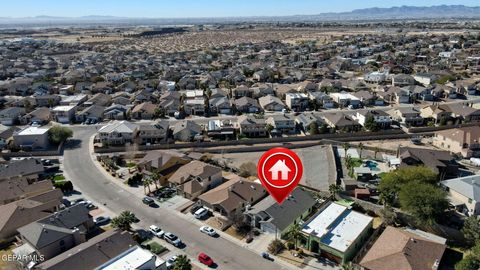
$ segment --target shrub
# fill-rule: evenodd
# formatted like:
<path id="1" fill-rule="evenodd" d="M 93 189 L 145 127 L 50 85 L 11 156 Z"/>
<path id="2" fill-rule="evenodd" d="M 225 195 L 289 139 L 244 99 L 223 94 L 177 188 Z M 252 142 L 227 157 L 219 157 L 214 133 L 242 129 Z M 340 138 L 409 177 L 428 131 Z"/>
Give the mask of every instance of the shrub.
<path id="1" fill-rule="evenodd" d="M 285 246 L 282 241 L 278 240 L 272 240 L 268 247 L 268 250 L 271 254 L 276 255 L 283 251 L 285 248 Z"/>
<path id="2" fill-rule="evenodd" d="M 159 254 L 166 250 L 166 248 L 159 244 L 155 242 L 150 242 L 147 246 L 150 251 L 155 254 Z"/>
<path id="3" fill-rule="evenodd" d="M 75 189 L 73 189 L 73 183 L 72 185 L 71 181 L 58 181 L 54 182 L 54 187 L 62 190 L 62 192 L 66 193 L 71 192 Z"/>
<path id="4" fill-rule="evenodd" d="M 288 250 L 290 250 L 294 249 L 295 245 L 293 244 L 295 243 L 289 242 L 288 241 L 286 245 Z"/>

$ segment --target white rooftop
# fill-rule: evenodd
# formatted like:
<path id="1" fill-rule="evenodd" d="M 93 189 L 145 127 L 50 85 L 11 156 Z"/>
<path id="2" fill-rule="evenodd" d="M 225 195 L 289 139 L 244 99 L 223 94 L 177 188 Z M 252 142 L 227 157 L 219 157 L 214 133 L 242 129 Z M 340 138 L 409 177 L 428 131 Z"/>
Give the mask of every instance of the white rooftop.
<path id="1" fill-rule="evenodd" d="M 58 106 L 54 108 L 53 109 L 54 112 L 62 112 L 69 111 L 75 108 L 77 106 L 73 105 L 61 105 L 63 106 Z"/>
<path id="2" fill-rule="evenodd" d="M 150 262 L 155 255 L 154 255 L 149 251 L 143 249 L 138 246 L 135 246 L 122 253 L 116 257 L 112 259 L 106 263 L 96 268 L 98 270 L 119 270 L 142 269 L 148 269 L 146 268 L 140 268 Z"/>
<path id="3" fill-rule="evenodd" d="M 370 224 L 372 222 L 373 218 L 351 210 L 344 206 L 332 202 L 328 207 L 318 214 L 314 218 L 304 225 L 302 231 L 308 234 L 318 237 L 323 244 L 328 246 L 341 252 L 345 252 L 350 246 Z"/>
<path id="4" fill-rule="evenodd" d="M 356 97 L 349 93 L 345 93 L 341 92 L 343 93 L 331 93 L 330 95 L 340 100 L 348 99 L 353 100 L 358 100 L 360 99 Z"/>
<path id="5" fill-rule="evenodd" d="M 42 135 L 48 132 L 49 130 L 49 128 L 40 127 L 36 127 L 32 126 L 33 127 L 28 127 L 18 132 L 17 135 L 27 136 L 28 135 Z"/>

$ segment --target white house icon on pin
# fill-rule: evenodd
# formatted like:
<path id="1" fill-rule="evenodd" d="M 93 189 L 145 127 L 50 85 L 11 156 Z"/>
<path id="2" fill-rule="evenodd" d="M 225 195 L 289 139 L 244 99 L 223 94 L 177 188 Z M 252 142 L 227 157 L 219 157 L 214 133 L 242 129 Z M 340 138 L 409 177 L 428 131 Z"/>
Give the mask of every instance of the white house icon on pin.
<path id="1" fill-rule="evenodd" d="M 292 171 L 291 170 L 285 163 L 285 160 L 279 160 L 267 171 L 271 172 L 272 180 L 278 180 L 279 174 L 281 174 L 281 180 L 288 180 L 288 173 Z"/>

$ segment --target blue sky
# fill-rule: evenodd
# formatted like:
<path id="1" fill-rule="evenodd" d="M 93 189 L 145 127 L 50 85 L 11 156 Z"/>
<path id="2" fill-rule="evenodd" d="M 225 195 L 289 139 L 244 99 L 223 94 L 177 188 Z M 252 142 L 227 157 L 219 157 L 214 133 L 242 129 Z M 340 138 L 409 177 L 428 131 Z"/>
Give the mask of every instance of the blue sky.
<path id="1" fill-rule="evenodd" d="M 378 0 L 263 0 L 128 0 L 16 0 L 12 1 L 2 0 L 0 4 L 0 17 L 27 17 L 40 15 L 73 17 L 89 15 L 106 15 L 132 17 L 174 18 L 183 17 L 214 17 L 237 16 L 260 16 L 267 15 L 271 16 L 286 15 L 316 14 L 326 12 L 335 12 L 350 11 L 354 9 L 370 7 L 386 7 L 406 5 L 420 6 L 461 4 L 469 6 L 480 6 L 480 0 L 452 0 L 448 1 L 436 0 L 408 0 L 404 1 Z"/>

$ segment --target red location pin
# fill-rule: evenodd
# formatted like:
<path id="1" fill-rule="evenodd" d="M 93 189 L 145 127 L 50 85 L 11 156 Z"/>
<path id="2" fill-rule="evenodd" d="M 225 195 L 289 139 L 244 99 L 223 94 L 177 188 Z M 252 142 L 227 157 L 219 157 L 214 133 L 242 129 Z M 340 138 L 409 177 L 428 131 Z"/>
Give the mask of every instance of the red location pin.
<path id="1" fill-rule="evenodd" d="M 273 148 L 262 155 L 257 165 L 257 171 L 258 177 L 264 187 L 276 201 L 280 204 L 284 201 L 299 183 L 303 172 L 303 167 L 300 159 L 297 154 L 290 150 L 285 148 Z"/>

